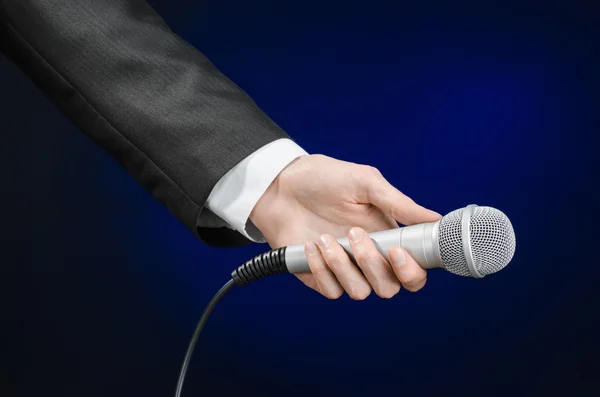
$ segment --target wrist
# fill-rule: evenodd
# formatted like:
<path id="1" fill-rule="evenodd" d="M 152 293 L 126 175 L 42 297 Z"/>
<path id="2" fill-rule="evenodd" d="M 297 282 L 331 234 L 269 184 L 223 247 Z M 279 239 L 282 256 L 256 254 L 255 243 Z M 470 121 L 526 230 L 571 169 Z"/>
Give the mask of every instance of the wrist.
<path id="1" fill-rule="evenodd" d="M 273 236 L 277 236 L 279 232 L 286 223 L 286 214 L 290 209 L 290 200 L 285 199 L 290 195 L 286 195 L 285 183 L 284 182 L 286 174 L 292 171 L 299 160 L 308 155 L 302 155 L 290 162 L 275 178 L 254 206 L 250 214 L 249 219 L 252 223 L 263 235 L 269 242 Z"/>
<path id="2" fill-rule="evenodd" d="M 266 237 L 267 232 L 274 228 L 273 216 L 269 216 L 269 208 L 272 208 L 274 200 L 275 200 L 279 189 L 279 175 L 273 181 L 257 202 L 250 214 L 249 219 L 256 228 Z"/>

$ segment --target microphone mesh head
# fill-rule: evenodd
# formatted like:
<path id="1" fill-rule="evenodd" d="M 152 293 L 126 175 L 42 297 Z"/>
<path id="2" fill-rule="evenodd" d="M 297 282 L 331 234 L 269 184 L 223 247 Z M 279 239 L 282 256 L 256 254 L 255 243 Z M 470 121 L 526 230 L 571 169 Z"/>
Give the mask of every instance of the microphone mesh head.
<path id="1" fill-rule="evenodd" d="M 470 224 L 470 242 L 474 265 L 478 272 L 483 276 L 497 272 L 504 268 L 511 260 L 515 252 L 516 242 L 514 231 L 511 222 L 505 214 L 495 208 L 487 207 L 475 207 L 471 215 Z M 443 265 L 445 269 L 455 274 L 463 276 L 472 276 L 465 258 L 462 239 L 462 217 L 464 208 L 453 211 L 440 220 L 439 233 L 439 246 Z"/>
<path id="2" fill-rule="evenodd" d="M 464 254 L 462 240 L 462 214 L 465 208 L 462 208 L 451 212 L 441 219 L 439 229 L 439 247 L 443 265 L 446 270 L 452 273 L 462 276 L 471 276 Z"/>

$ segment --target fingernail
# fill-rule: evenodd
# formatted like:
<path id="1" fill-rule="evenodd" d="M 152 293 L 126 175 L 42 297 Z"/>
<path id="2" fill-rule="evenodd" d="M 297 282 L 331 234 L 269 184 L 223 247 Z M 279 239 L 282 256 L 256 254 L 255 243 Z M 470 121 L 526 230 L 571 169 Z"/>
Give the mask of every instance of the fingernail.
<path id="1" fill-rule="evenodd" d="M 399 248 L 394 248 L 390 250 L 390 258 L 393 263 L 397 265 L 404 265 L 406 262 L 406 256 L 403 250 Z"/>
<path id="2" fill-rule="evenodd" d="M 327 235 L 324 235 L 320 237 L 319 241 L 319 245 L 323 247 L 328 247 L 329 245 L 332 241 L 333 240 L 331 236 Z"/>
<path id="3" fill-rule="evenodd" d="M 349 233 L 350 241 L 353 243 L 355 243 L 361 240 L 364 234 L 364 232 L 362 229 L 358 228 L 352 228 Z"/>
<path id="4" fill-rule="evenodd" d="M 305 249 L 308 254 L 312 255 L 317 253 L 318 251 L 318 249 L 315 243 L 313 242 L 307 242 L 305 245 Z"/>

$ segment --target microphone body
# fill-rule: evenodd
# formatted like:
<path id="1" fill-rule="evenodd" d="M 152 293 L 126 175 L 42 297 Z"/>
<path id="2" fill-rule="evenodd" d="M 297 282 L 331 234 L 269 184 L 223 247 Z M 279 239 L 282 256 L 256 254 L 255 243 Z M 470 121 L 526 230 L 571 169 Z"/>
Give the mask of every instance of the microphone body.
<path id="1" fill-rule="evenodd" d="M 405 249 L 423 269 L 443 268 L 441 255 L 438 242 L 438 234 L 440 221 L 436 222 L 426 223 L 414 225 L 388 230 L 370 233 L 368 235 L 373 242 L 376 248 L 384 258 L 388 259 L 388 253 L 391 248 L 395 246 L 399 246 Z M 304 249 L 304 244 L 296 244 L 287 247 L 285 253 L 285 262 L 289 273 L 305 273 L 310 272 L 310 270 Z M 344 249 L 352 260 L 355 261 L 348 237 L 336 239 Z"/>
<path id="2" fill-rule="evenodd" d="M 419 224 L 368 234 L 377 249 L 384 258 L 388 259 L 388 251 L 396 245 L 405 249 L 423 269 L 441 268 L 451 273 L 461 276 L 479 278 L 500 271 L 513 259 L 516 243 L 514 231 L 511 223 L 504 213 L 492 207 L 479 207 L 474 204 L 451 212 L 436 222 Z M 297 244 L 271 250 L 248 261 L 232 272 L 232 277 L 238 285 L 245 285 L 266 276 L 285 273 L 309 273 L 310 269 L 304 250 L 304 244 Z M 336 239 L 356 264 L 348 238 Z"/>

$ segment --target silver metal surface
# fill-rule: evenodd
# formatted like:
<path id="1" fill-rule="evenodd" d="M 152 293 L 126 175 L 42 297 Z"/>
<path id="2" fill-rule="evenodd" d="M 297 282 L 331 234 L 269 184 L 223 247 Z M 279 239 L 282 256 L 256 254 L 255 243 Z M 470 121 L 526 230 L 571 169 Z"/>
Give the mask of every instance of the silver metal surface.
<path id="1" fill-rule="evenodd" d="M 473 204 L 467 206 L 464 210 L 462 214 L 461 225 L 462 245 L 464 253 L 465 260 L 471 275 L 476 278 L 481 278 L 482 276 L 475 267 L 471 247 L 471 241 L 470 228 L 471 218 L 473 211 L 478 206 Z"/>
<path id="2" fill-rule="evenodd" d="M 377 232 L 369 234 L 379 252 L 387 259 L 389 250 L 395 246 L 402 246 L 423 269 L 443 268 L 452 273 L 463 276 L 480 278 L 498 271 L 505 267 L 514 255 L 516 243 L 513 227 L 505 214 L 495 208 L 471 205 L 451 212 L 437 222 L 414 225 L 401 228 Z M 288 246 L 286 250 L 286 265 L 291 273 L 310 272 L 302 244 Z M 354 259 L 348 237 L 337 239 L 353 261 Z"/>
<path id="3" fill-rule="evenodd" d="M 475 267 L 482 276 L 498 272 L 508 265 L 514 255 L 516 247 L 516 241 L 514 229 L 509 219 L 503 212 L 491 207 L 477 207 L 471 216 L 470 227 L 470 244 Z"/>

